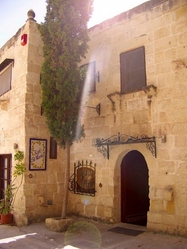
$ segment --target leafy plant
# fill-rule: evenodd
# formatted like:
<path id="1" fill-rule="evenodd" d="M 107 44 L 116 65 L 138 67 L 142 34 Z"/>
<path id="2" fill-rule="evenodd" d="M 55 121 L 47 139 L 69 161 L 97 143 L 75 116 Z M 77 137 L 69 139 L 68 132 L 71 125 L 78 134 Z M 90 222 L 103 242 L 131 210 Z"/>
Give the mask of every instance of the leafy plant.
<path id="1" fill-rule="evenodd" d="M 12 204 L 14 196 L 13 192 L 15 188 L 14 189 L 14 185 L 10 184 L 6 186 L 8 187 L 4 190 L 4 199 L 1 199 L 0 202 L 0 213 L 6 215 L 12 211 L 13 210 L 13 206 Z"/>
<path id="2" fill-rule="evenodd" d="M 19 149 L 14 156 L 14 160 L 18 162 L 16 163 L 13 175 L 15 177 L 22 175 L 25 171 L 26 170 L 25 167 L 24 162 L 23 164 L 24 155 L 23 151 L 19 151 Z"/>

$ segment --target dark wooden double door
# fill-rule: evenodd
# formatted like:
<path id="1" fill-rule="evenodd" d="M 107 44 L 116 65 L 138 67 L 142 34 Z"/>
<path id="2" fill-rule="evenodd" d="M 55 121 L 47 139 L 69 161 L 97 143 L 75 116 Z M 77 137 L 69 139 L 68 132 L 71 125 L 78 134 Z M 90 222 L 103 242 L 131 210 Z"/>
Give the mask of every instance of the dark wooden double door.
<path id="1" fill-rule="evenodd" d="M 145 159 L 141 153 L 135 150 L 133 150 L 126 155 L 123 159 L 121 165 L 121 221 L 127 223 L 135 224 L 140 225 L 147 225 L 147 212 L 149 209 L 149 199 L 148 194 L 149 196 L 148 173 L 148 168 Z"/>

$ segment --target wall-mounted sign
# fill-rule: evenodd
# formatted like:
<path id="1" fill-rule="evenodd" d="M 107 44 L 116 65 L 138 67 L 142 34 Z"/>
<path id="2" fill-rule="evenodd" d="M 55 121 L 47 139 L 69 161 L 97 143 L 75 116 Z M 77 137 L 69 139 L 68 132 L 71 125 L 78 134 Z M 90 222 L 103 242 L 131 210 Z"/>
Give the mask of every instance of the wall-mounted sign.
<path id="1" fill-rule="evenodd" d="M 46 139 L 42 139 L 30 138 L 30 142 L 29 157 L 29 170 L 46 170 L 46 164 L 47 146 L 47 141 Z"/>

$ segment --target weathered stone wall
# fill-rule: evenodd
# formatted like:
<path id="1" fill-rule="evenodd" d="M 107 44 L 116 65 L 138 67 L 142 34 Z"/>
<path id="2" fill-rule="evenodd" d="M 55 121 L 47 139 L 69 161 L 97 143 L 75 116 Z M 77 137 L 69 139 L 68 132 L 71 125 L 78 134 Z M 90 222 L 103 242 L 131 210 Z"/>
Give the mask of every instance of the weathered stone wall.
<path id="1" fill-rule="evenodd" d="M 49 151 L 50 147 L 49 143 L 50 139 L 49 133 L 45 121 L 45 116 L 41 114 L 41 95 L 40 76 L 41 66 L 43 62 L 43 58 L 42 43 L 39 31 L 36 23 L 32 21 L 28 22 L 29 28 L 28 37 L 29 35 L 28 48 L 27 73 L 26 89 L 25 112 L 25 139 L 26 157 L 29 158 L 29 138 L 36 138 L 47 139 L 48 143 L 46 170 L 44 171 L 30 171 L 25 174 L 24 196 L 26 201 L 26 210 L 25 214 L 29 222 L 30 221 L 43 220 L 44 218 L 54 216 L 60 216 L 61 212 L 62 203 L 63 181 L 63 174 L 64 176 L 63 166 L 66 162 L 63 149 L 58 148 L 58 155 L 57 159 L 49 159 Z M 48 201 L 52 201 L 52 205 L 48 202 Z"/>
<path id="2" fill-rule="evenodd" d="M 88 94 L 84 101 L 88 106 L 95 106 L 101 102 L 101 115 L 99 116 L 94 109 L 84 108 L 82 120 L 85 126 L 86 138 L 79 144 L 74 145 L 71 154 L 71 164 L 79 160 L 91 160 L 97 164 L 96 179 L 96 197 L 88 197 L 89 200 L 85 202 L 86 197 L 70 194 L 69 210 L 85 216 L 94 217 L 112 221 L 120 221 L 121 194 L 120 189 L 120 165 L 123 157 L 131 150 L 139 150 L 145 158 L 149 171 L 149 186 L 150 208 L 148 214 L 148 229 L 185 235 L 187 225 L 187 203 L 185 195 L 186 191 L 187 157 L 187 104 L 186 100 L 187 90 L 187 62 L 186 58 L 187 36 L 187 5 L 186 1 L 180 0 L 178 1 L 150 1 L 120 15 L 102 23 L 90 29 L 90 48 L 87 56 L 82 65 L 96 60 L 96 72 L 100 71 L 100 83 L 96 83 L 96 92 Z M 145 46 L 147 85 L 154 85 L 157 90 L 147 94 L 143 91 L 120 95 L 120 54 L 141 46 Z M 144 144 L 137 144 L 113 146 L 110 151 L 110 160 L 105 159 L 92 144 L 92 139 L 98 137 L 106 138 L 118 133 L 139 136 L 143 134 L 156 137 L 157 158 L 154 158 Z M 166 135 L 166 143 L 162 142 L 162 135 Z M 102 189 L 98 186 L 102 183 Z"/>
<path id="3" fill-rule="evenodd" d="M 18 178 L 17 185 L 21 184 L 14 203 L 14 217 L 17 225 L 22 225 L 34 221 L 42 220 L 47 217 L 54 216 L 59 216 L 61 212 L 63 176 L 64 151 L 58 147 L 58 159 L 49 159 L 49 141 L 50 137 L 45 122 L 45 117 L 41 115 L 41 97 L 40 74 L 41 66 L 43 61 L 42 42 L 35 20 L 28 20 L 24 26 L 18 32 L 18 33 L 3 46 L 0 51 L 1 56 L 0 59 L 1 63 L 6 58 L 14 59 L 14 66 L 12 72 L 12 89 L 8 92 L 0 97 L 0 100 L 8 100 L 0 103 L 0 127 L 1 133 L 0 150 L 0 154 L 10 154 L 14 155 L 15 151 L 13 147 L 14 143 L 18 144 L 18 149 L 24 151 L 26 171 L 22 181 Z M 30 138 L 34 138 L 47 139 L 47 167 L 45 171 L 29 171 L 29 144 Z M 27 34 L 27 44 L 21 47 L 21 34 Z M 48 201 L 52 201 L 52 205 L 48 205 Z M 15 163 L 13 159 L 13 167 Z"/>
<path id="4" fill-rule="evenodd" d="M 19 149 L 25 153 L 25 131 L 24 127 L 25 113 L 25 100 L 26 86 L 27 64 L 27 60 L 28 48 L 20 45 L 21 38 L 21 34 L 25 32 L 27 26 L 23 26 L 17 33 L 14 37 L 9 40 L 0 50 L 0 61 L 2 62 L 7 58 L 14 59 L 12 71 L 12 79 L 11 90 L 6 93 L 0 97 L 0 138 L 0 154 L 12 154 L 12 171 L 13 173 L 15 163 L 13 159 L 15 152 L 14 147 L 14 143 L 19 144 Z M 15 210 L 16 213 L 16 207 L 19 206 L 19 212 L 25 214 L 25 199 L 23 195 L 23 190 L 24 176 L 22 180 L 20 176 L 20 179 L 17 179 L 15 183 L 18 187 L 21 182 L 18 195 L 19 203 L 15 202 L 14 204 Z"/>

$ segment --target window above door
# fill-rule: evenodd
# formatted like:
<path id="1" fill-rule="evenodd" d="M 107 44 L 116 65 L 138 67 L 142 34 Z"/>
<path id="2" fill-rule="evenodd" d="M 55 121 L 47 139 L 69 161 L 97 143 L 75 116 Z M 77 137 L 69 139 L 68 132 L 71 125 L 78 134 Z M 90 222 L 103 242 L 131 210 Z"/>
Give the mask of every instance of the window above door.
<path id="1" fill-rule="evenodd" d="M 122 94 L 129 93 L 141 90 L 142 88 L 146 86 L 146 76 L 145 55 L 145 48 L 143 47 L 139 47 L 139 48 L 120 54 L 120 64 L 121 84 L 121 92 Z"/>

